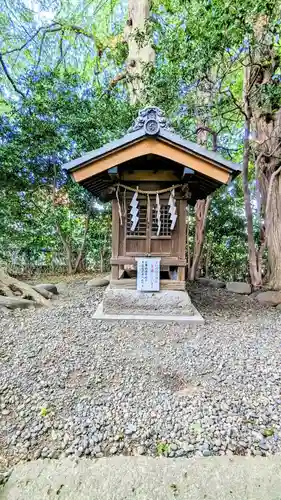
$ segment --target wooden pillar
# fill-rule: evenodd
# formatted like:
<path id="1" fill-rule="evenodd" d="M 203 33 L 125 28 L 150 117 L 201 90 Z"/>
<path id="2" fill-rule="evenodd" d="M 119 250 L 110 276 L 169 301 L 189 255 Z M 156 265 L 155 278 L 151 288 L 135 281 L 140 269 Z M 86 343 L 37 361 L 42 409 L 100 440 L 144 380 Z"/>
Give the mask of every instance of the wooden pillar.
<path id="1" fill-rule="evenodd" d="M 186 217 L 187 213 L 186 212 L 187 202 L 184 198 L 179 201 L 179 225 L 178 232 L 179 230 L 178 251 L 178 255 L 180 259 L 185 260 L 186 258 Z M 183 265 L 182 267 L 178 267 L 178 271 L 177 276 L 178 281 L 185 281 L 185 268 Z"/>
<path id="2" fill-rule="evenodd" d="M 178 281 L 185 281 L 185 267 L 183 266 L 179 267 L 178 268 L 177 277 Z"/>
<path id="3" fill-rule="evenodd" d="M 112 203 L 112 258 L 117 258 L 119 253 L 119 240 L 120 220 L 119 215 L 118 204 L 117 200 L 113 200 Z M 111 268 L 111 279 L 119 279 L 119 266 L 117 265 L 112 265 Z"/>
<path id="4" fill-rule="evenodd" d="M 117 265 L 112 265 L 111 268 L 111 279 L 114 280 L 118 280 L 119 278 L 119 266 Z"/>
<path id="5" fill-rule="evenodd" d="M 184 198 L 179 201 L 179 218 L 178 223 L 179 225 L 178 229 L 179 233 L 178 246 L 178 254 L 179 258 L 185 260 L 186 258 L 186 212 L 187 202 Z"/>

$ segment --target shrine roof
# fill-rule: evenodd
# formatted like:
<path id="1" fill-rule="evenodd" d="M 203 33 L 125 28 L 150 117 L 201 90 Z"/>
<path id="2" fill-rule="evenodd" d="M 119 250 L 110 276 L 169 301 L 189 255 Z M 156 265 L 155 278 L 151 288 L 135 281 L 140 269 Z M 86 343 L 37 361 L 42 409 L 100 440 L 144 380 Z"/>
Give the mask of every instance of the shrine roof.
<path id="1" fill-rule="evenodd" d="M 183 174 L 178 174 L 183 183 L 188 182 L 192 192 L 191 203 L 195 203 L 197 199 L 201 199 L 210 194 L 223 184 L 227 184 L 241 172 L 240 165 L 225 159 L 219 154 L 183 138 L 174 131 L 170 126 L 162 111 L 156 107 L 149 107 L 141 111 L 132 126 L 124 136 L 65 164 L 63 168 L 70 173 L 74 180 L 100 199 L 110 199 L 108 188 L 116 183 L 112 171 L 117 168 L 119 173 L 126 169 L 132 171 L 136 169 L 142 172 L 150 164 L 155 172 L 154 181 L 160 180 L 159 171 L 163 170 L 176 169 L 182 168 Z M 185 175 L 186 170 L 193 175 Z"/>
<path id="2" fill-rule="evenodd" d="M 185 150 L 209 161 L 219 166 L 220 165 L 238 175 L 241 171 L 241 166 L 224 158 L 219 154 L 209 150 L 193 142 L 183 138 L 174 132 L 160 109 L 155 107 L 149 107 L 139 112 L 138 116 L 134 123 L 126 135 L 119 139 L 112 141 L 97 149 L 84 154 L 84 155 L 63 165 L 63 168 L 71 172 L 97 160 L 106 155 L 134 143 L 147 137 L 153 137 L 160 140 L 163 139 Z"/>

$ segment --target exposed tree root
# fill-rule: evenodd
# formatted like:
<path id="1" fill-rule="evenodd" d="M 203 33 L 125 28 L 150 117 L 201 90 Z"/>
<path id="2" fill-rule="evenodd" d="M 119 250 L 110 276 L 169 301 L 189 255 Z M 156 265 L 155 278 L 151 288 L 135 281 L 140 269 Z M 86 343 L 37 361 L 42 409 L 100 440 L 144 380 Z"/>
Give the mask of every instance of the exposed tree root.
<path id="1" fill-rule="evenodd" d="M 31 307 L 41 307 L 41 304 L 32 300 L 23 299 L 19 297 L 10 297 L 0 296 L 0 307 L 3 307 L 7 309 L 13 309 L 11 310 L 18 308 L 25 309 Z"/>
<path id="2" fill-rule="evenodd" d="M 39 286 L 35 286 L 33 289 L 39 293 L 46 299 L 51 299 L 53 297 L 53 293 L 44 288 L 45 287 Z"/>
<path id="3" fill-rule="evenodd" d="M 33 287 L 24 282 L 20 281 L 6 273 L 3 268 L 0 268 L 0 299 L 10 299 L 13 304 L 17 301 L 19 302 L 26 299 L 33 305 L 37 304 L 43 306 L 49 306 L 51 301 L 47 300 L 52 297 L 52 293 L 43 288 L 37 287 Z M 3 303 L 8 301 L 2 300 L 2 305 L 8 307 L 10 307 Z M 21 308 L 21 305 L 16 306 Z"/>

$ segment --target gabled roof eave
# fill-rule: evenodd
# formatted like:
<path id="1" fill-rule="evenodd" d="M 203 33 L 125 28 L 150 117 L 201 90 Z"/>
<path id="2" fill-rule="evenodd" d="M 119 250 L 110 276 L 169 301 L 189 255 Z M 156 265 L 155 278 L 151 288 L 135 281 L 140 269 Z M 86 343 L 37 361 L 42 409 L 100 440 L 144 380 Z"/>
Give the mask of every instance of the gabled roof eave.
<path id="1" fill-rule="evenodd" d="M 219 154 L 217 152 L 211 151 L 193 142 L 183 138 L 177 134 L 171 132 L 163 129 L 159 132 L 159 136 L 178 147 L 185 150 L 190 153 L 198 156 L 203 159 L 210 161 L 218 166 L 225 168 L 234 172 L 240 173 L 242 169 L 240 165 L 232 162 L 224 158 Z"/>
<path id="2" fill-rule="evenodd" d="M 95 161 L 108 154 L 125 147 L 146 137 L 144 130 L 140 130 L 135 132 L 129 133 L 124 136 L 118 140 L 112 141 L 97 149 L 86 153 L 82 156 L 64 164 L 63 169 L 71 172 L 76 170 L 84 166 L 88 163 Z"/>

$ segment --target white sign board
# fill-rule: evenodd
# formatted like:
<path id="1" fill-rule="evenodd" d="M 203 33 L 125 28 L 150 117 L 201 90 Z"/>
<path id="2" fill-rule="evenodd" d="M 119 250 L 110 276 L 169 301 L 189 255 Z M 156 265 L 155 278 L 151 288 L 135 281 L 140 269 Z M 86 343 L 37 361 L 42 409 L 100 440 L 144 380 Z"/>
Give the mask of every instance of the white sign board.
<path id="1" fill-rule="evenodd" d="M 160 264 L 161 258 L 136 258 L 137 264 L 137 291 L 147 292 L 160 291 Z"/>

